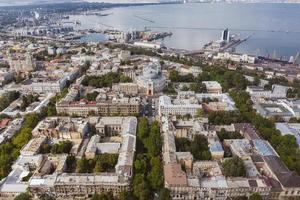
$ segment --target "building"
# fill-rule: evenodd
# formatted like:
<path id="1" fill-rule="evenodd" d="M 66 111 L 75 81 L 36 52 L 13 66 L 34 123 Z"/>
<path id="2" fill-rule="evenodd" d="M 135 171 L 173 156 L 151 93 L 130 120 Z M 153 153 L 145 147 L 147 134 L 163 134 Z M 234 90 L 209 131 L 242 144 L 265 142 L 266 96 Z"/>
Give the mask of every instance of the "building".
<path id="1" fill-rule="evenodd" d="M 275 123 L 275 125 L 276 129 L 280 131 L 281 135 L 291 135 L 295 136 L 296 140 L 298 144 L 299 147 L 300 145 L 300 123 Z"/>
<path id="2" fill-rule="evenodd" d="M 139 85 L 136 83 L 120 83 L 116 84 L 112 86 L 112 90 L 118 92 L 128 95 L 137 95 L 139 92 Z"/>
<path id="3" fill-rule="evenodd" d="M 23 118 L 16 118 L 7 125 L 5 126 L 1 126 L 0 129 L 0 144 L 12 138 L 16 132 L 20 129 L 23 122 L 24 121 Z"/>
<path id="4" fill-rule="evenodd" d="M 68 33 L 73 31 L 73 27 L 71 26 L 52 26 L 48 25 L 50 26 L 38 26 L 27 28 L 23 28 L 15 30 L 14 33 L 17 36 L 45 36 L 50 35 L 63 33 L 62 34 Z"/>
<path id="5" fill-rule="evenodd" d="M 201 109 L 203 108 L 201 107 L 203 106 L 199 105 L 198 101 L 194 101 L 194 102 L 189 100 L 179 99 L 172 101 L 170 97 L 166 96 L 160 96 L 159 99 L 159 105 L 158 112 L 160 116 L 177 115 L 186 115 L 188 114 L 192 116 L 196 115 L 198 110 Z"/>
<path id="6" fill-rule="evenodd" d="M 0 69 L 0 86 L 4 86 L 7 82 L 8 83 L 13 80 L 15 73 L 12 71 L 7 70 L 9 69 Z"/>
<path id="7" fill-rule="evenodd" d="M 123 98 L 121 99 L 117 99 L 104 101 L 100 101 L 92 102 L 85 100 L 84 99 L 79 101 L 69 102 L 62 101 L 58 103 L 57 103 L 56 107 L 57 113 L 62 114 L 66 114 L 70 116 L 87 116 L 92 115 L 109 116 L 113 115 L 130 116 L 135 116 L 139 114 L 140 112 L 140 101 L 135 98 Z"/>
<path id="8" fill-rule="evenodd" d="M 212 158 L 218 160 L 218 159 L 222 159 L 224 156 L 224 151 L 222 145 L 219 141 L 213 141 L 215 142 L 210 142 L 209 149 L 211 153 Z"/>
<path id="9" fill-rule="evenodd" d="M 229 43 L 230 41 L 230 33 L 228 29 L 226 29 L 222 31 L 222 36 L 221 40 L 226 42 Z"/>
<path id="10" fill-rule="evenodd" d="M 120 147 L 124 145 L 122 142 L 127 142 L 126 137 L 131 135 L 135 135 L 136 130 L 137 122 L 135 117 L 104 117 L 99 120 L 99 121 L 95 126 L 96 131 L 97 135 L 92 136 L 87 146 L 85 153 L 86 158 L 94 158 L 94 157 L 97 153 L 119 153 Z M 109 137 L 117 137 L 119 136 L 120 138 L 114 142 L 107 142 L 101 141 L 102 139 L 100 138 Z"/>
<path id="11" fill-rule="evenodd" d="M 8 62 L 11 70 L 16 72 L 17 73 L 22 73 L 22 72 L 26 73 L 32 71 L 34 71 L 36 68 L 36 64 L 35 60 L 34 60 L 32 55 L 28 53 L 27 53 L 23 55 L 22 54 L 18 54 L 16 55 L 10 54 L 8 58 Z"/>
<path id="12" fill-rule="evenodd" d="M 57 93 L 61 92 L 66 85 L 66 83 L 67 79 L 52 79 L 36 78 L 32 78 L 34 79 L 29 79 L 24 82 L 22 86 L 23 91 L 27 91 L 41 93 Z"/>
<path id="13" fill-rule="evenodd" d="M 211 199 L 224 200 L 240 196 L 249 196 L 253 193 L 259 193 L 263 198 L 268 199 L 272 188 L 268 181 L 263 176 L 255 176 L 255 172 L 253 170 L 254 164 L 249 163 L 248 160 L 252 152 L 249 150 L 247 154 L 247 168 L 251 172 L 249 177 L 225 177 L 222 172 L 220 165 L 217 161 L 196 161 L 191 164 L 186 165 L 184 161 L 192 160 L 190 159 L 183 159 L 190 157 L 186 152 L 182 152 L 182 154 L 178 154 L 176 151 L 174 128 L 168 117 L 162 117 L 162 128 L 164 140 L 163 150 L 164 172 L 164 186 L 170 190 L 171 198 L 175 200 L 194 199 L 198 200 L 207 199 Z M 211 151 L 221 152 L 221 148 L 218 144 L 214 145 L 216 143 L 210 142 Z M 209 141 L 217 141 L 209 136 L 210 132 L 206 132 Z M 182 170 L 183 163 L 186 166 L 186 172 Z M 248 143 L 249 147 L 252 148 L 251 144 Z"/>
<path id="14" fill-rule="evenodd" d="M 56 164 L 61 167 L 56 167 L 56 172 L 51 174 L 47 173 L 47 169 L 41 170 L 38 174 L 34 174 L 28 183 L 28 190 L 37 198 L 46 193 L 47 194 L 57 199 L 66 198 L 70 198 L 74 199 L 79 198 L 91 198 L 95 193 L 112 192 L 115 197 L 121 192 L 130 190 L 131 179 L 133 175 L 133 165 L 136 143 L 137 118 L 133 117 L 102 117 L 104 118 L 95 117 L 92 124 L 96 124 L 95 127 L 97 133 L 89 140 L 84 153 L 87 158 L 93 158 L 98 151 L 107 150 L 114 150 L 115 146 L 117 147 L 118 159 L 114 172 L 93 173 L 89 174 L 73 173 L 65 173 L 63 163 Z M 116 140 L 120 138 L 120 142 L 104 142 L 100 141 L 105 137 Z M 39 130 L 39 125 L 35 128 Z M 54 163 L 54 158 L 50 160 Z M 104 148 L 100 145 L 104 144 Z M 107 152 L 111 154 L 115 152 Z M 42 173 L 44 170 L 46 173 Z"/>
<path id="15" fill-rule="evenodd" d="M 206 87 L 207 92 L 210 93 L 215 93 L 219 94 L 222 93 L 222 88 L 220 84 L 218 82 L 214 81 L 203 81 L 202 84 L 204 84 Z"/>
<path id="16" fill-rule="evenodd" d="M 248 63 L 253 64 L 257 62 L 257 58 L 254 56 L 245 54 L 241 54 L 225 52 L 219 52 L 215 57 L 214 55 L 213 59 L 220 60 L 229 60 L 240 63 Z"/>
<path id="17" fill-rule="evenodd" d="M 46 137 L 37 137 L 39 138 L 34 138 L 32 139 L 21 149 L 20 154 L 23 156 L 33 156 L 38 154 L 40 150 L 42 145 L 45 144 L 46 140 Z"/>
<path id="18" fill-rule="evenodd" d="M 253 98 L 286 98 L 288 87 L 277 85 L 273 85 L 272 88 L 272 90 L 266 90 L 262 87 L 258 86 L 248 86 L 246 90 L 251 96 Z"/>
<path id="19" fill-rule="evenodd" d="M 153 49 L 161 49 L 163 46 L 163 44 L 159 43 L 143 42 L 134 42 L 134 46 L 139 47 Z"/>
<path id="20" fill-rule="evenodd" d="M 137 77 L 136 78 L 136 83 L 138 84 L 140 91 L 148 95 L 149 96 L 151 96 L 156 93 L 160 92 L 165 88 L 166 84 L 166 79 L 163 75 L 161 71 L 161 66 L 158 60 L 154 60 L 154 61 L 145 66 L 141 75 Z"/>
<path id="21" fill-rule="evenodd" d="M 268 117 L 266 118 L 273 117 L 279 117 L 285 120 L 289 120 L 292 117 L 298 117 L 298 111 L 293 109 L 289 104 L 289 103 L 285 101 L 280 100 L 278 101 L 274 101 L 260 102 L 256 102 L 254 103 L 254 107 L 258 113 L 264 117 Z"/>
<path id="22" fill-rule="evenodd" d="M 2 183 L 0 187 L 0 199 L 6 200 L 7 199 L 12 200 L 18 195 L 27 191 L 28 187 L 28 181 L 26 181 L 26 177 L 36 170 L 41 166 L 43 161 L 43 156 L 41 155 L 29 156 L 23 156 L 21 155 L 13 165 L 12 170 L 6 178 Z"/>
<path id="23" fill-rule="evenodd" d="M 48 117 L 42 121 L 36 126 L 32 132 L 33 137 L 41 137 L 46 136 L 44 137 L 52 138 L 68 140 L 74 140 L 81 139 L 87 134 L 89 130 L 89 126 L 87 120 L 81 118 L 59 117 Z"/>

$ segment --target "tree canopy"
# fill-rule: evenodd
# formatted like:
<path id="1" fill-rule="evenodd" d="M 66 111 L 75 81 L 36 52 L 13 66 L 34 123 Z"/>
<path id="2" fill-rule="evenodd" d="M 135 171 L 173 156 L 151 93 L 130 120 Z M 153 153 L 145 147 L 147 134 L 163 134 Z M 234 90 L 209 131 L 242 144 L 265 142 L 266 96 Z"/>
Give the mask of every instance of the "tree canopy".
<path id="1" fill-rule="evenodd" d="M 223 166 L 225 176 L 234 177 L 242 177 L 246 176 L 246 170 L 242 159 L 237 156 L 233 156 L 232 158 L 227 158 L 224 162 L 222 166 Z"/>
<path id="2" fill-rule="evenodd" d="M 124 82 L 132 82 L 132 79 L 119 73 L 111 72 L 101 76 L 85 76 L 82 82 L 83 85 L 86 86 L 92 86 L 97 88 L 108 87 L 113 87 L 111 86 L 115 83 Z"/>

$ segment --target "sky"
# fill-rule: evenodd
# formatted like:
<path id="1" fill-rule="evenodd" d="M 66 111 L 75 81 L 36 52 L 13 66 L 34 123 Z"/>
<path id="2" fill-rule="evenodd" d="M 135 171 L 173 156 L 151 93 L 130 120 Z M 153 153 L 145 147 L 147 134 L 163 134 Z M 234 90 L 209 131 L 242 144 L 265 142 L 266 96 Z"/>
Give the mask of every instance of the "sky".
<path id="1" fill-rule="evenodd" d="M 44 2 L 51 3 L 56 3 L 71 2 L 75 2 L 79 0 L 0 0 L 0 6 L 18 5 L 24 5 L 42 3 L 46 3 Z"/>
<path id="2" fill-rule="evenodd" d="M 45 2 L 50 3 L 55 3 L 72 2 L 84 1 L 91 2 L 99 2 L 116 3 L 139 3 L 143 2 L 143 3 L 147 2 L 150 3 L 148 2 L 154 3 L 152 2 L 157 2 L 160 0 L 0 0 L 0 6 L 18 5 L 38 4 L 45 3 Z"/>

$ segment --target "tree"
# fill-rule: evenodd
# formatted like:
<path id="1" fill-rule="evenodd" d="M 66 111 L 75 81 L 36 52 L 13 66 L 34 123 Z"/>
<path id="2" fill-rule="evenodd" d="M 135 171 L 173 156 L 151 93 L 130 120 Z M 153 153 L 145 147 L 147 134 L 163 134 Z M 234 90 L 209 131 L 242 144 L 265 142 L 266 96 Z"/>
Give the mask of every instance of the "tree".
<path id="1" fill-rule="evenodd" d="M 140 118 L 139 117 L 138 126 L 138 132 L 137 134 L 139 138 L 144 139 L 148 137 L 149 135 L 149 128 L 148 119 L 144 117 Z"/>
<path id="2" fill-rule="evenodd" d="M 131 192 L 127 191 L 121 191 L 118 196 L 118 200 L 133 200 L 133 196 L 132 196 Z"/>
<path id="3" fill-rule="evenodd" d="M 76 168 L 76 159 L 74 155 L 68 155 L 66 161 L 66 172 L 69 173 L 74 172 Z"/>
<path id="4" fill-rule="evenodd" d="M 118 73 L 112 72 L 110 72 L 106 74 L 101 76 L 85 76 L 83 80 L 82 79 L 82 84 L 85 86 L 92 86 L 97 88 L 106 87 L 110 87 L 115 83 L 119 83 L 120 81 L 120 76 L 122 76 Z M 128 80 L 127 77 L 126 79 Z"/>
<path id="5" fill-rule="evenodd" d="M 225 176 L 236 177 L 242 177 L 246 176 L 246 171 L 243 160 L 236 156 L 234 156 L 234 157 L 226 159 L 223 164 L 223 167 Z"/>
<path id="6" fill-rule="evenodd" d="M 160 158 L 161 157 L 152 157 L 150 162 L 151 168 L 150 168 L 151 170 L 147 178 L 148 178 L 150 184 L 153 189 L 158 190 L 163 186 L 163 181 L 162 164 Z"/>
<path id="7" fill-rule="evenodd" d="M 97 97 L 99 94 L 99 92 L 95 91 L 91 93 L 88 93 L 86 97 L 87 99 L 87 100 L 91 101 L 95 101 Z"/>
<path id="8" fill-rule="evenodd" d="M 255 86 L 259 86 L 261 82 L 259 78 L 256 76 L 255 75 L 253 83 Z"/>
<path id="9" fill-rule="evenodd" d="M 67 140 L 68 141 L 61 141 L 57 144 L 53 145 L 51 148 L 51 152 L 52 154 L 56 154 L 69 153 L 73 145 L 71 141 Z"/>
<path id="10" fill-rule="evenodd" d="M 114 198 L 111 192 L 109 192 L 105 193 L 97 194 L 97 193 L 93 195 L 94 196 L 90 199 L 92 200 L 113 200 Z"/>
<path id="11" fill-rule="evenodd" d="M 38 198 L 40 199 L 38 200 L 55 200 L 55 198 L 51 196 L 48 195 L 48 194 L 44 194 Z"/>
<path id="12" fill-rule="evenodd" d="M 34 102 L 37 102 L 39 100 L 39 96 L 38 95 L 34 95 L 30 94 L 22 97 L 22 102 L 20 107 L 23 112 L 28 106 Z"/>
<path id="13" fill-rule="evenodd" d="M 189 139 L 185 138 L 175 138 L 176 151 L 177 150 L 179 152 L 186 152 L 190 150 L 191 141 Z"/>
<path id="14" fill-rule="evenodd" d="M 132 79 L 130 77 L 123 75 L 121 75 L 120 78 L 120 82 L 123 83 L 128 83 L 132 82 Z"/>
<path id="15" fill-rule="evenodd" d="M 114 171 L 116 165 L 118 160 L 118 154 L 111 154 L 105 153 L 103 154 L 97 155 L 94 159 L 95 165 L 94 172 L 109 172 Z"/>
<path id="16" fill-rule="evenodd" d="M 205 93 L 207 92 L 206 85 L 201 83 L 195 82 L 197 83 L 192 83 L 190 84 L 190 88 L 189 88 L 190 90 L 195 92 L 196 93 Z"/>
<path id="17" fill-rule="evenodd" d="M 298 146 L 295 141 L 295 138 L 292 136 L 282 136 L 278 130 L 276 130 L 275 126 L 274 121 L 263 117 L 256 113 L 252 106 L 252 102 L 249 95 L 244 91 L 230 91 L 230 95 L 235 102 L 237 107 L 240 111 L 241 118 L 245 122 L 249 122 L 253 124 L 260 134 L 262 138 L 269 141 L 272 146 L 280 156 L 283 161 L 287 166 L 290 170 L 294 170 L 300 173 L 300 154 Z"/>
<path id="18" fill-rule="evenodd" d="M 170 190 L 166 188 L 164 188 L 160 190 L 159 195 L 159 200 L 172 200 L 170 193 Z"/>
<path id="19" fill-rule="evenodd" d="M 229 198 L 229 200 L 248 200 L 248 197 L 246 196 L 236 196 L 238 197 Z"/>
<path id="20" fill-rule="evenodd" d="M 149 163 L 147 156 L 143 154 L 138 154 L 136 157 L 136 158 L 134 162 L 134 168 L 136 173 L 146 174 L 148 171 L 148 161 Z"/>
<path id="21" fill-rule="evenodd" d="M 159 125 L 157 121 L 156 121 L 151 124 L 150 133 L 149 137 L 145 140 L 145 146 L 147 149 L 150 156 L 155 156 L 159 155 L 159 154 L 161 150 L 162 143 L 160 133 Z"/>
<path id="22" fill-rule="evenodd" d="M 172 82 L 176 82 L 180 81 L 180 79 L 179 72 L 175 70 L 171 70 L 169 73 L 169 78 L 171 81 Z"/>
<path id="23" fill-rule="evenodd" d="M 19 98 L 20 94 L 19 92 L 15 91 L 10 91 L 4 94 L 5 95 L 0 96 L 0 111 L 4 110 L 7 107 L 14 101 Z"/>
<path id="24" fill-rule="evenodd" d="M 216 125 L 228 125 L 234 123 L 239 123 L 243 121 L 243 119 L 239 112 L 233 111 L 214 111 L 216 112 L 211 112 L 208 114 L 208 118 L 210 123 Z"/>
<path id="25" fill-rule="evenodd" d="M 163 93 L 170 95 L 176 95 L 177 93 L 175 89 L 172 84 L 173 83 L 168 83 L 168 85 L 164 88 Z"/>
<path id="26" fill-rule="evenodd" d="M 192 154 L 194 158 L 194 159 L 199 160 L 209 160 L 211 159 L 211 155 L 209 150 L 208 147 L 208 143 L 207 138 L 203 135 L 195 135 L 192 142 L 191 141 L 190 151 Z"/>
<path id="27" fill-rule="evenodd" d="M 141 174 L 137 174 L 134 176 L 133 183 L 133 193 L 136 198 L 136 199 L 141 200 L 148 200 L 151 193 L 149 185 L 145 180 L 144 177 L 145 176 Z"/>
<path id="28" fill-rule="evenodd" d="M 204 116 L 205 114 L 203 109 L 197 109 L 196 113 L 196 117 L 200 118 Z"/>
<path id="29" fill-rule="evenodd" d="M 226 131 L 223 127 L 218 133 L 217 131 L 217 134 L 221 142 L 222 141 L 223 143 L 223 140 L 228 139 L 243 139 L 243 136 L 238 132 L 230 132 Z"/>
<path id="30" fill-rule="evenodd" d="M 46 154 L 51 152 L 52 145 L 51 147 L 51 145 L 46 143 L 47 144 L 43 144 L 40 151 L 41 154 Z"/>
<path id="31" fill-rule="evenodd" d="M 249 200 L 263 200 L 263 199 L 259 193 L 254 193 L 250 195 Z"/>
<path id="32" fill-rule="evenodd" d="M 20 194 L 13 199 L 15 200 L 30 200 L 31 199 L 29 194 L 27 193 L 22 193 Z"/>
<path id="33" fill-rule="evenodd" d="M 82 157 L 82 158 L 77 161 L 77 169 L 76 169 L 78 173 L 88 173 L 92 172 L 94 167 L 92 162 L 89 160 L 85 158 L 85 156 Z"/>

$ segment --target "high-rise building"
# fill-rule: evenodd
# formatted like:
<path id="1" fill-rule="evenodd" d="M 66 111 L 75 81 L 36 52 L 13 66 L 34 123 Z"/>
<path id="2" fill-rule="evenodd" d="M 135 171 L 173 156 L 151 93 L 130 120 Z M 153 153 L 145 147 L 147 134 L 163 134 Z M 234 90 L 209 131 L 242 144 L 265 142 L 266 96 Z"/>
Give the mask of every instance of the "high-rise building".
<path id="1" fill-rule="evenodd" d="M 230 33 L 228 29 L 228 28 L 224 30 L 223 30 L 222 34 L 222 38 L 221 39 L 226 42 L 230 42 Z"/>

